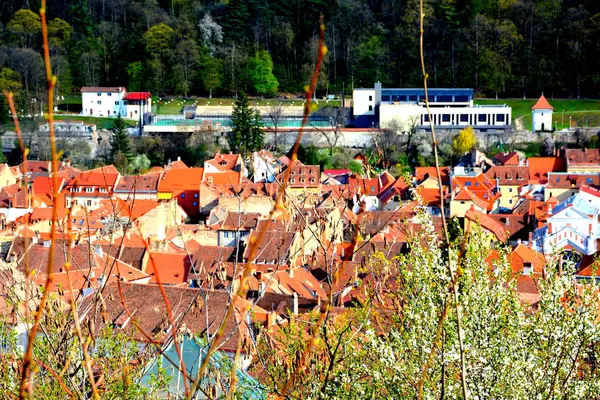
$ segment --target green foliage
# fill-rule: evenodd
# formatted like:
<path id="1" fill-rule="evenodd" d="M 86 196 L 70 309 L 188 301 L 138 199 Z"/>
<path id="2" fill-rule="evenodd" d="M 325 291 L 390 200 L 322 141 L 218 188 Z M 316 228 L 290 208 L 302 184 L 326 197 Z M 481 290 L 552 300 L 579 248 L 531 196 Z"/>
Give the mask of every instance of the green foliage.
<path id="1" fill-rule="evenodd" d="M 228 139 L 228 143 L 231 151 L 238 153 L 246 154 L 250 152 L 261 150 L 263 147 L 264 136 L 261 128 L 262 124 L 258 112 L 254 112 L 250 109 L 248 99 L 245 93 L 241 92 L 238 99 L 235 104 L 232 115 L 232 121 L 233 127 Z"/>
<path id="2" fill-rule="evenodd" d="M 172 51 L 175 32 L 171 27 L 163 23 L 158 24 L 153 26 L 145 32 L 142 38 L 145 44 L 147 52 L 156 57 L 163 59 Z"/>
<path id="3" fill-rule="evenodd" d="M 253 57 L 248 60 L 248 78 L 250 83 L 254 89 L 255 93 L 262 96 L 272 96 L 276 94 L 279 84 L 276 78 L 273 74 L 273 62 L 270 55 L 265 49 L 257 53 L 256 57 Z"/>
<path id="4" fill-rule="evenodd" d="M 138 154 L 129 164 L 129 171 L 133 174 L 141 174 L 146 172 L 150 168 L 151 164 L 150 160 L 146 154 Z"/>
<path id="5" fill-rule="evenodd" d="M 0 92 L 5 90 L 10 92 L 17 93 L 22 87 L 21 81 L 21 77 L 19 73 L 9 68 L 2 68 L 0 71 Z"/>
<path id="6" fill-rule="evenodd" d="M 128 90 L 132 91 L 141 91 L 144 86 L 144 71 L 142 63 L 137 61 L 128 64 L 127 68 L 127 72 L 129 80 Z"/>
<path id="7" fill-rule="evenodd" d="M 7 25 L 8 30 L 18 41 L 21 47 L 30 47 L 36 44 L 32 42 L 41 33 L 41 24 L 39 15 L 38 15 L 27 9 L 21 9 L 16 11 L 12 18 Z"/>
<path id="8" fill-rule="evenodd" d="M 468 392 L 472 398 L 594 398 L 600 389 L 600 373 L 594 364 L 600 355 L 597 292 L 598 286 L 593 282 L 582 284 L 572 279 L 573 265 L 558 263 L 556 258 L 550 258 L 545 274 L 526 277 L 515 272 L 506 258 L 508 249 L 498 249 L 499 258 L 492 262 L 487 259 L 491 249 L 480 228 L 475 227 L 467 239 L 458 228 L 454 232 L 456 239 L 448 252 L 430 218 L 422 212 L 416 218 L 424 227 L 423 231 L 409 239 L 410 253 L 390 257 L 389 253 L 377 252 L 370 256 L 358 273 L 369 278 L 356 288 L 363 300 L 342 313 L 330 314 L 318 329 L 313 329 L 320 316 L 318 312 L 294 318 L 275 332 L 259 340 L 259 353 L 269 355 L 261 361 L 271 379 L 267 380 L 273 393 L 286 387 L 289 398 L 330 398 L 334 399 L 377 398 L 418 398 L 422 386 L 422 398 L 461 398 L 461 372 L 456 309 L 450 291 L 451 271 L 460 271 L 457 280 L 466 363 Z M 535 310 L 520 300 L 516 280 L 533 278 L 541 299 Z M 308 331 L 316 336 L 308 352 Z"/>
<path id="9" fill-rule="evenodd" d="M 120 171 L 128 171 L 128 165 L 133 159 L 131 140 L 126 130 L 127 126 L 121 117 L 119 117 L 114 120 L 114 126 L 112 130 L 112 135 L 110 140 L 111 150 L 111 160 Z"/>
<path id="10" fill-rule="evenodd" d="M 86 38 L 91 36 L 93 29 L 93 24 L 90 11 L 88 5 L 88 0 L 70 0 L 68 4 L 68 8 L 69 14 L 71 18 L 73 28 L 77 34 Z"/>
<path id="11" fill-rule="evenodd" d="M 54 48 L 60 48 L 64 47 L 71 37 L 73 30 L 71 26 L 65 21 L 59 18 L 56 18 L 48 22 L 48 29 L 49 45 Z"/>
<path id="12" fill-rule="evenodd" d="M 356 160 L 350 160 L 348 164 L 348 168 L 352 173 L 356 175 L 361 176 L 364 174 L 364 170 L 363 165 L 362 163 Z"/>
<path id="13" fill-rule="evenodd" d="M 476 143 L 476 136 L 473 128 L 469 126 L 460 131 L 452 140 L 452 147 L 456 155 L 460 156 L 470 151 L 475 147 Z"/>
<path id="14" fill-rule="evenodd" d="M 222 84 L 223 77 L 222 72 L 222 62 L 218 59 L 211 56 L 205 56 L 202 62 L 202 70 L 201 74 L 203 83 L 203 88 L 209 92 L 209 97 L 212 98 L 213 91 L 220 87 Z"/>

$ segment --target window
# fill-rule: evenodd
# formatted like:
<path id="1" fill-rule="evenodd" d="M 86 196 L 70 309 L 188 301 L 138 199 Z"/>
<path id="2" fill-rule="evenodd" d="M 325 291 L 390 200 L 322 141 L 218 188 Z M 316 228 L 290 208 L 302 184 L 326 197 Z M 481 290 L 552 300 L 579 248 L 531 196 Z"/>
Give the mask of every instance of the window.
<path id="1" fill-rule="evenodd" d="M 382 97 L 382 101 L 389 102 L 390 100 L 390 96 L 388 95 L 383 95 Z"/>
<path id="2" fill-rule="evenodd" d="M 373 110 L 373 106 L 371 105 L 369 105 L 368 108 L 369 111 L 372 111 Z"/>
<path id="3" fill-rule="evenodd" d="M 194 198 L 198 198 L 198 193 L 194 193 Z"/>
<path id="4" fill-rule="evenodd" d="M 475 186 L 479 186 L 479 182 L 475 182 Z"/>
<path id="5" fill-rule="evenodd" d="M 465 186 L 469 187 L 472 186 L 472 182 L 468 181 L 466 183 L 465 181 Z"/>
<path id="6" fill-rule="evenodd" d="M 135 114 L 138 114 L 138 112 L 139 111 L 135 110 Z"/>
<path id="7" fill-rule="evenodd" d="M 195 200 L 193 203 L 193 206 L 197 206 L 197 202 Z"/>
<path id="8" fill-rule="evenodd" d="M 409 96 L 408 100 L 412 102 L 416 102 L 417 100 L 417 95 L 409 95 Z"/>
<path id="9" fill-rule="evenodd" d="M 293 183 L 291 184 L 295 183 L 295 179 L 291 178 L 293 179 L 290 179 L 290 183 Z"/>
<path id="10" fill-rule="evenodd" d="M 85 190 L 86 193 L 92 193 L 93 191 L 93 187 L 86 187 Z"/>
<path id="11" fill-rule="evenodd" d="M 372 101 L 373 100 L 372 96 L 369 96 L 369 101 Z"/>
<path id="12" fill-rule="evenodd" d="M 117 101 L 115 101 L 115 105 L 117 105 L 118 107 L 119 103 L 118 101 Z"/>
<path id="13" fill-rule="evenodd" d="M 512 193 L 513 192 L 513 188 L 509 188 L 509 193 Z"/>
<path id="14" fill-rule="evenodd" d="M 450 122 L 450 114 L 442 114 L 442 122 Z"/>
<path id="15" fill-rule="evenodd" d="M 230 232 L 226 231 L 224 233 L 224 238 L 229 238 L 229 233 Z"/>
<path id="16" fill-rule="evenodd" d="M 455 102 L 468 102 L 469 100 L 469 96 L 465 95 L 458 95 L 456 96 L 455 97 Z"/>
<path id="17" fill-rule="evenodd" d="M 185 193 L 182 193 L 181 196 L 182 199 L 185 198 Z"/>
<path id="18" fill-rule="evenodd" d="M 101 105 L 101 101 L 97 101 L 97 104 L 100 105 Z"/>
<path id="19" fill-rule="evenodd" d="M 509 199 L 509 204 L 513 204 L 513 200 L 511 199 Z"/>
<path id="20" fill-rule="evenodd" d="M 587 184 L 591 184 L 593 183 L 593 179 L 591 178 L 586 178 L 586 182 Z"/>
<path id="21" fill-rule="evenodd" d="M 99 188 L 99 192 L 104 193 L 108 192 L 107 191 L 106 188 Z"/>
<path id="22" fill-rule="evenodd" d="M 486 193 L 484 193 L 484 197 L 483 195 L 484 199 L 486 199 L 488 198 L 488 194 Z"/>
<path id="23" fill-rule="evenodd" d="M 459 201 L 461 202 L 459 203 L 464 205 L 465 203 L 465 201 Z"/>
<path id="24" fill-rule="evenodd" d="M 107 96 L 112 96 L 112 93 L 107 93 Z"/>
<path id="25" fill-rule="evenodd" d="M 485 114 L 478 114 L 478 122 L 486 122 L 487 120 L 487 115 Z"/>
<path id="26" fill-rule="evenodd" d="M 97 93 L 97 96 L 101 96 L 101 93 Z"/>
<path id="27" fill-rule="evenodd" d="M 87 200 L 86 203 L 86 204 L 89 208 L 92 204 L 91 205 L 91 200 Z"/>
<path id="28" fill-rule="evenodd" d="M 556 179 L 556 183 L 560 183 L 560 177 L 557 177 Z"/>
<path id="29" fill-rule="evenodd" d="M 460 114 L 460 122 L 468 122 L 469 120 L 468 114 Z"/>
<path id="30" fill-rule="evenodd" d="M 450 95 L 438 95 L 437 98 L 437 102 L 452 102 L 452 96 Z"/>
<path id="31" fill-rule="evenodd" d="M 504 122 L 505 120 L 505 115 L 503 114 L 497 114 L 496 117 L 496 121 L 499 122 Z"/>

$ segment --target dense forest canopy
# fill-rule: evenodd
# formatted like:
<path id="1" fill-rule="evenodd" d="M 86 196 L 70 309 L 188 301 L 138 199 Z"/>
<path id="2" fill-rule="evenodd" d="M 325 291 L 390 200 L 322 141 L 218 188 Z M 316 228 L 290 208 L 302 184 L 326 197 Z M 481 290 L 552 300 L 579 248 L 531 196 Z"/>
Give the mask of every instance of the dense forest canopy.
<path id="1" fill-rule="evenodd" d="M 325 15 L 327 51 L 317 95 L 348 92 L 354 87 L 371 87 L 376 79 L 388 86 L 409 87 L 421 84 L 418 57 L 418 0 L 237 0 L 221 1 L 199 0 L 51 0 L 48 5 L 53 62 L 59 81 L 59 92 L 66 94 L 84 85 L 125 85 L 130 90 L 149 90 L 158 95 L 231 95 L 241 89 L 255 95 L 271 96 L 277 92 L 301 92 L 313 68 L 316 52 L 319 14 Z M 426 0 L 425 54 L 432 85 L 438 87 L 473 87 L 484 96 L 533 97 L 543 91 L 548 96 L 575 97 L 595 97 L 600 85 L 600 77 L 597 67 L 600 56 L 600 3 L 596 0 Z M 2 0 L 0 8 L 0 86 L 17 84 L 28 98 L 39 97 L 44 86 L 39 27 L 39 0 Z M 15 71 L 20 79 L 15 82 Z"/>

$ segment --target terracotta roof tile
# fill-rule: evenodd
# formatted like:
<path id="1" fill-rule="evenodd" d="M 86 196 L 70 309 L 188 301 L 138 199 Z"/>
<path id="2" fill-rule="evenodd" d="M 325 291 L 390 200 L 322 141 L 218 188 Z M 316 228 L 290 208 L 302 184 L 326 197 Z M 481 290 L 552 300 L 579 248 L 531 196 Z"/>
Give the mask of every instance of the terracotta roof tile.
<path id="1" fill-rule="evenodd" d="M 549 109 L 553 110 L 555 108 L 551 106 L 543 94 L 542 94 L 534 106 L 532 106 L 531 110 L 542 109 Z"/>

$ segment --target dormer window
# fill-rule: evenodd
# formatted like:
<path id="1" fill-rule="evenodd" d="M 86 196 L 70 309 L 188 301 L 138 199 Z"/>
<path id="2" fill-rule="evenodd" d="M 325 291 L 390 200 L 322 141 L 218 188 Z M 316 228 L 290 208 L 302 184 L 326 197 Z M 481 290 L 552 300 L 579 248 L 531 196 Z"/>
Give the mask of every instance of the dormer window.
<path id="1" fill-rule="evenodd" d="M 85 190 L 86 193 L 93 193 L 94 189 L 93 187 L 86 187 Z"/>
<path id="2" fill-rule="evenodd" d="M 107 191 L 106 188 L 99 188 L 99 192 L 104 193 L 108 192 Z"/>
<path id="3" fill-rule="evenodd" d="M 532 272 L 532 264 L 529 262 L 524 262 L 523 267 L 523 275 L 530 275 Z"/>

